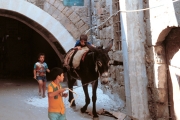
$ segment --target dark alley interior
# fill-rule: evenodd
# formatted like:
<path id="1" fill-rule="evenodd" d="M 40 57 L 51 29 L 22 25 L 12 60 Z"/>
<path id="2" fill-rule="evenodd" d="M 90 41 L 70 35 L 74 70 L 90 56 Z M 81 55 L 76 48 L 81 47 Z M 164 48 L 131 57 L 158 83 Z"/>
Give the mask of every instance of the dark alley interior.
<path id="1" fill-rule="evenodd" d="M 59 67 L 61 66 L 61 62 L 57 55 L 53 49 L 49 44 L 42 36 L 32 29 L 26 25 L 21 22 L 14 19 L 9 18 L 5 17 L 0 17 L 0 79 L 4 78 L 13 79 L 21 78 L 26 79 L 33 78 L 33 69 L 34 63 L 38 61 L 37 57 L 39 53 L 45 53 L 46 56 L 45 61 L 48 65 L 49 69 L 53 68 L 54 67 Z"/>

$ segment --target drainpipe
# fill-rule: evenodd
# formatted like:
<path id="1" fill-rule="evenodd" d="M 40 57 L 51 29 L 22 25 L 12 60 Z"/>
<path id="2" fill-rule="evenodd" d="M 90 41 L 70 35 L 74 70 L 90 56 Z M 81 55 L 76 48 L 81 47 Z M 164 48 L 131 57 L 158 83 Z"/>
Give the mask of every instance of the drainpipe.
<path id="1" fill-rule="evenodd" d="M 90 40 L 93 45 L 92 32 L 92 5 L 91 0 L 89 0 L 90 10 Z"/>

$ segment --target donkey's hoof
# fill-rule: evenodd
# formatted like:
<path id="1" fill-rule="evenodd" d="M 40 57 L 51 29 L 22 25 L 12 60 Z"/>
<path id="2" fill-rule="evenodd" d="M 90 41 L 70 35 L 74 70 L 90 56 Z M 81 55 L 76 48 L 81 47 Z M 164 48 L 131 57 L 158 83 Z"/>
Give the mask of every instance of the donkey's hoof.
<path id="1" fill-rule="evenodd" d="M 99 117 L 93 117 L 93 120 L 99 120 Z"/>
<path id="2" fill-rule="evenodd" d="M 86 109 L 82 108 L 80 109 L 82 113 L 85 113 Z"/>

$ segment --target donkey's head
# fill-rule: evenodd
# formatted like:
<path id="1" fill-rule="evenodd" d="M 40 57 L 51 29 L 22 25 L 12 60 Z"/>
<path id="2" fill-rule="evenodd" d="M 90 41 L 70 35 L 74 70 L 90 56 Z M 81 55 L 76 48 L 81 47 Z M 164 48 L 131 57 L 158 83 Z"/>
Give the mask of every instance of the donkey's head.
<path id="1" fill-rule="evenodd" d="M 108 71 L 110 64 L 109 66 L 110 59 L 108 55 L 108 53 L 110 50 L 113 44 L 113 40 L 111 40 L 107 47 L 104 49 L 103 48 L 103 47 L 96 48 L 91 46 L 92 45 L 87 45 L 87 46 L 91 51 L 95 52 L 95 60 L 96 68 L 97 72 L 99 72 L 100 77 L 102 85 L 103 84 L 107 84 L 109 81 L 109 75 Z"/>

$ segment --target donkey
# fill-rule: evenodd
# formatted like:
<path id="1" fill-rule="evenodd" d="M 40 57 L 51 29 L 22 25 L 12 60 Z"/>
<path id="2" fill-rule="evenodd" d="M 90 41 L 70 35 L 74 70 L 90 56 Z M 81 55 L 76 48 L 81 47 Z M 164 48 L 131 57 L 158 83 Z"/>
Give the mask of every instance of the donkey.
<path id="1" fill-rule="evenodd" d="M 109 59 L 108 53 L 110 50 L 113 44 L 113 40 L 111 40 L 108 45 L 104 50 L 103 47 L 104 46 L 97 48 L 93 47 L 90 45 L 86 44 L 89 49 L 89 51 L 85 56 L 83 60 L 81 60 L 79 67 L 79 69 L 71 69 L 67 71 L 68 81 L 68 87 L 72 90 L 73 90 L 73 86 L 76 80 L 76 79 L 80 79 L 81 81 L 85 96 L 85 105 L 81 108 L 81 112 L 84 113 L 85 113 L 90 102 L 90 98 L 88 92 L 88 84 L 91 83 L 92 85 L 92 93 L 93 110 L 92 108 L 93 119 L 98 119 L 98 116 L 96 110 L 96 103 L 97 97 L 96 92 L 98 84 L 98 77 L 100 77 L 101 83 L 102 84 L 107 84 L 109 81 L 109 76 L 108 72 L 110 57 Z M 71 101 L 74 97 L 72 92 L 69 92 L 69 100 L 67 101 L 71 102 Z M 72 106 L 76 106 L 75 101 L 73 101 Z"/>

